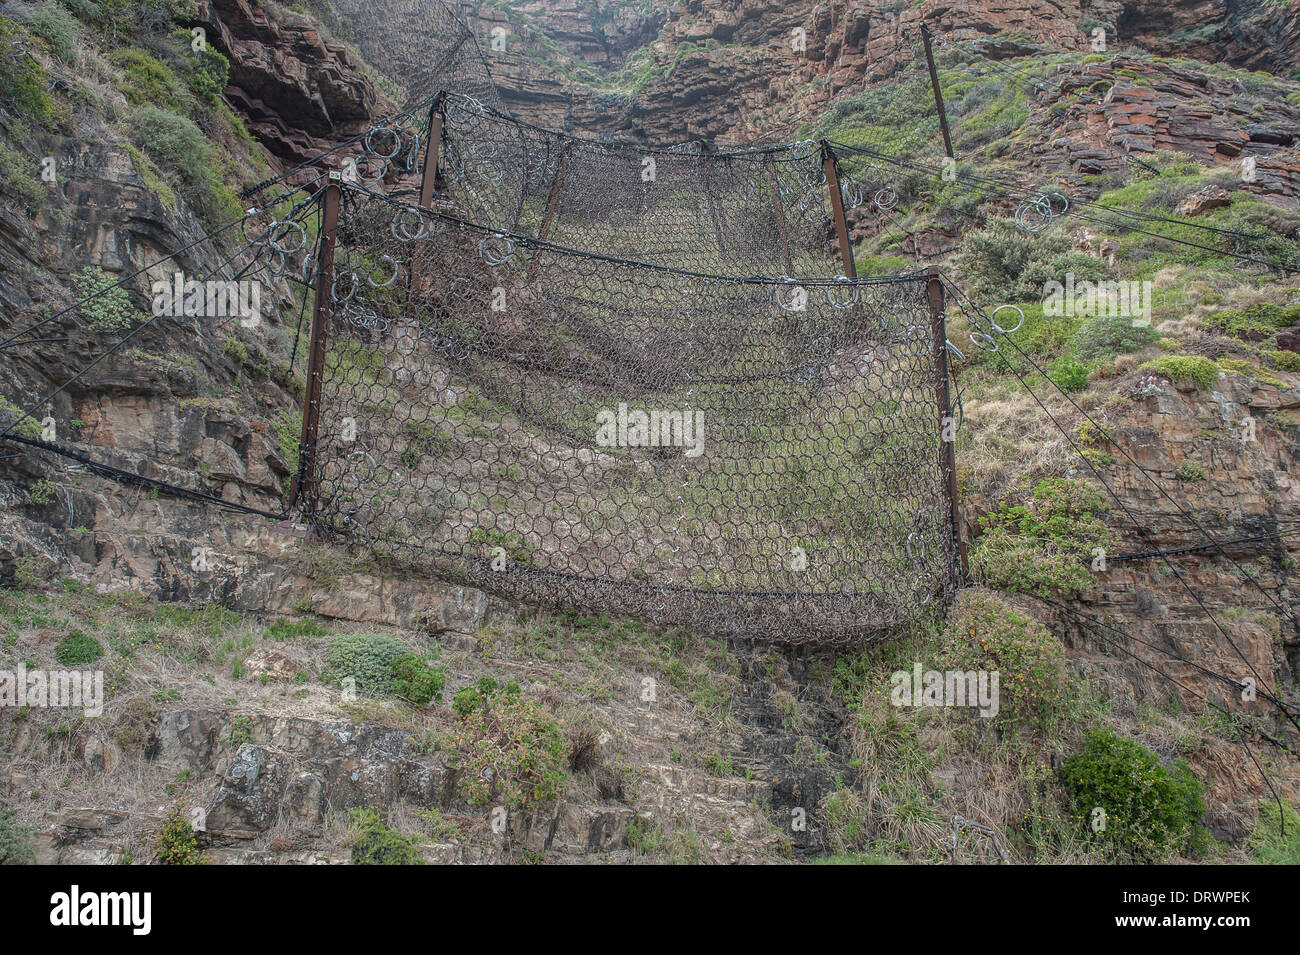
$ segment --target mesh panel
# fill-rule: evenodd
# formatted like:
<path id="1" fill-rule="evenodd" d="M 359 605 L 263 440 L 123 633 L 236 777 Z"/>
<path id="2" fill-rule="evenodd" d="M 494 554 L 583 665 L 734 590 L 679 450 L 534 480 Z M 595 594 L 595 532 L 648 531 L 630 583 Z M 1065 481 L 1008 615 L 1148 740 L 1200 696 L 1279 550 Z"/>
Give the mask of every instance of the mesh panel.
<path id="1" fill-rule="evenodd" d="M 924 277 L 787 282 L 701 274 L 579 253 L 500 233 L 348 186 L 340 223 L 314 469 L 318 525 L 373 551 L 513 598 L 641 615 L 656 622 L 790 641 L 849 642 L 907 621 L 954 586 L 953 541 L 940 454 L 935 343 Z"/>
<path id="2" fill-rule="evenodd" d="M 475 37 L 456 10 L 439 0 L 333 0 L 334 7 L 350 32 L 351 38 L 368 62 L 377 66 L 402 89 L 406 106 L 423 100 L 440 90 L 465 94 L 498 111 L 505 110 Z"/>
<path id="3" fill-rule="evenodd" d="M 837 270 L 830 199 L 820 144 L 810 141 L 771 149 L 710 153 L 698 142 L 662 149 L 594 142 L 519 123 L 470 98 L 452 94 L 445 105 L 443 166 L 450 191 L 470 220 L 553 241 L 572 249 L 633 257 L 641 261 L 730 275 L 834 274 Z"/>

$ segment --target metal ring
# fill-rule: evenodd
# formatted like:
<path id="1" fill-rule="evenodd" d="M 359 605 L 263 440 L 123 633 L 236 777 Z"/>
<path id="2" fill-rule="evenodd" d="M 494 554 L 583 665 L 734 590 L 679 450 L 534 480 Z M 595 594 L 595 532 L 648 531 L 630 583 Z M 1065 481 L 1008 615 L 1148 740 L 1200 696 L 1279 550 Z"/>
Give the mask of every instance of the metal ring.
<path id="1" fill-rule="evenodd" d="M 383 181 L 387 177 L 389 170 L 389 163 L 376 156 L 365 155 L 355 161 L 354 168 L 359 181 L 366 186 L 372 186 Z M 373 177 L 367 177 L 362 170 L 362 165 L 366 163 L 376 163 L 380 168 L 380 173 Z"/>
<path id="2" fill-rule="evenodd" d="M 846 177 L 842 180 L 841 187 L 842 197 L 846 206 L 854 208 L 862 205 L 865 197 L 862 184 L 851 177 Z"/>
<path id="3" fill-rule="evenodd" d="M 390 229 L 395 238 L 406 243 L 423 238 L 428 233 L 432 231 L 432 223 L 422 213 L 408 208 L 400 210 L 394 219 Z M 406 225 L 407 218 L 414 216 L 419 224 L 419 231 L 412 235 Z"/>
<path id="4" fill-rule="evenodd" d="M 898 199 L 897 194 L 892 188 L 886 187 L 877 191 L 873 197 L 873 201 L 876 206 L 883 211 L 888 211 L 895 207 Z"/>
<path id="5" fill-rule="evenodd" d="M 458 94 L 449 100 L 446 110 L 446 116 L 449 124 L 467 131 L 477 126 L 485 110 L 481 102 L 474 98 L 463 94 Z"/>
<path id="6" fill-rule="evenodd" d="M 992 329 L 999 334 L 1008 335 L 1018 331 L 1022 326 L 1025 319 L 1023 311 L 1016 305 L 1004 304 L 995 308 L 989 320 Z M 1020 318 L 1014 328 L 1010 329 L 1005 329 L 999 326 L 995 320 L 997 314 L 1004 309 L 1015 310 Z"/>
<path id="7" fill-rule="evenodd" d="M 484 181 L 490 183 L 499 183 L 504 177 L 504 171 L 495 159 L 480 159 L 475 165 L 476 170 Z"/>
<path id="8" fill-rule="evenodd" d="M 1052 218 L 1056 218 L 1065 214 L 1070 209 L 1070 203 L 1068 197 L 1058 191 L 1054 191 L 1050 193 L 1041 193 L 1039 194 L 1048 206 L 1049 214 Z M 1060 212 L 1055 211 L 1052 204 L 1052 197 L 1060 198 L 1062 207 Z"/>
<path id="9" fill-rule="evenodd" d="M 283 222 L 273 222 L 270 230 L 272 237 L 268 241 L 271 246 L 283 253 L 293 255 L 301 251 L 307 243 L 307 236 L 306 231 L 302 224 L 294 220 L 287 220 Z M 292 248 L 285 248 L 274 234 L 278 226 L 286 226 L 291 230 L 295 230 L 300 237 L 300 243 Z M 282 233 L 281 238 L 290 233 Z"/>
<path id="10" fill-rule="evenodd" d="M 852 282 L 852 280 L 846 277 L 840 277 L 835 280 L 835 284 L 826 288 L 825 292 L 828 303 L 834 308 L 843 310 L 850 308 L 859 301 L 861 293 L 861 288 Z M 852 295 L 848 301 L 841 303 L 836 301 L 831 294 L 836 285 L 841 286 L 847 285 L 851 287 Z"/>
<path id="11" fill-rule="evenodd" d="M 958 359 L 964 361 L 965 357 L 961 351 L 949 340 L 945 340 L 946 347 L 956 355 Z"/>
<path id="12" fill-rule="evenodd" d="M 367 283 L 373 288 L 379 289 L 391 287 L 396 281 L 399 271 L 399 267 L 397 261 L 391 256 L 385 254 L 380 257 L 377 262 L 375 267 L 366 276 Z M 391 265 L 392 271 L 391 277 L 386 281 L 382 283 L 375 282 L 373 277 L 375 273 L 386 260 Z"/>
<path id="13" fill-rule="evenodd" d="M 498 266 L 510 260 L 514 255 L 515 247 L 512 239 L 508 236 L 498 234 L 484 237 L 479 244 L 478 250 L 480 258 L 490 266 Z M 505 254 L 497 255 L 489 243 L 494 239 L 504 240 L 505 244 Z"/>
<path id="14" fill-rule="evenodd" d="M 773 286 L 773 293 L 777 305 L 785 312 L 805 311 L 807 299 L 807 290 L 798 284 L 793 278 L 783 276 L 778 278 L 778 284 Z M 796 289 L 796 300 L 802 292 L 803 305 L 787 305 L 781 293 L 782 285 Z"/>
<path id="15" fill-rule="evenodd" d="M 905 551 L 909 560 L 916 564 L 918 559 L 924 560 L 926 550 L 924 537 L 919 535 L 916 531 L 909 533 L 905 541 Z M 918 540 L 920 553 L 919 558 L 913 553 L 912 542 L 915 537 Z"/>
<path id="16" fill-rule="evenodd" d="M 992 337 L 979 332 L 969 333 L 969 338 L 974 345 L 983 351 L 991 353 L 995 353 L 999 351 L 999 347 Z M 987 345 L 980 343 L 985 341 Z"/>
<path id="17" fill-rule="evenodd" d="M 287 258 L 285 251 L 276 247 L 272 248 L 273 256 L 269 259 L 266 267 L 273 277 L 279 277 L 283 275 L 287 269 L 288 265 Z M 275 257 L 278 256 L 278 264 Z"/>
<path id="18" fill-rule="evenodd" d="M 369 154 L 384 160 L 389 160 L 395 157 L 402 151 L 402 139 L 400 134 L 395 130 L 382 126 L 371 127 L 364 138 L 364 147 Z M 376 133 L 391 135 L 393 139 L 393 150 L 388 153 L 381 152 L 374 147 L 374 138 Z"/>
<path id="19" fill-rule="evenodd" d="M 333 279 L 331 286 L 331 300 L 335 302 L 348 302 L 355 296 L 360 286 L 360 279 L 356 272 L 348 271 L 348 272 L 336 274 Z M 351 286 L 347 295 L 341 299 L 338 295 L 337 286 L 339 279 L 344 275 L 348 275 L 351 279 Z"/>

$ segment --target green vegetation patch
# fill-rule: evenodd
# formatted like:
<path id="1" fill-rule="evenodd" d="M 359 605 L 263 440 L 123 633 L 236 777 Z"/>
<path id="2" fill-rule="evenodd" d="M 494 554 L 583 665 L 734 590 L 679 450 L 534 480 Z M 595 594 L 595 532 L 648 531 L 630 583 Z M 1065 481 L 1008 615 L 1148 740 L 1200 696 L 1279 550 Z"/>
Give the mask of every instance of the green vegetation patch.
<path id="1" fill-rule="evenodd" d="M 1110 532 L 1103 520 L 1105 502 L 1102 493 L 1081 482 L 1063 478 L 1049 478 L 1036 485 L 1029 500 L 1020 505 L 1003 500 L 993 512 L 980 519 L 981 533 L 975 541 L 971 558 L 972 573 L 993 588 L 1047 597 L 1055 592 L 1089 593 L 1095 583 L 1091 566 L 1098 548 L 1109 549 Z"/>
<path id="2" fill-rule="evenodd" d="M 1096 840 L 1108 854 L 1141 861 L 1157 860 L 1170 852 L 1183 852 L 1203 847 L 1206 837 L 1198 822 L 1205 811 L 1202 785 L 1182 761 L 1169 766 L 1162 765 L 1159 757 L 1140 743 L 1121 737 L 1108 727 L 1092 731 L 1081 750 L 1066 758 L 1059 775 L 1071 795 L 1078 825 L 1083 836 Z"/>

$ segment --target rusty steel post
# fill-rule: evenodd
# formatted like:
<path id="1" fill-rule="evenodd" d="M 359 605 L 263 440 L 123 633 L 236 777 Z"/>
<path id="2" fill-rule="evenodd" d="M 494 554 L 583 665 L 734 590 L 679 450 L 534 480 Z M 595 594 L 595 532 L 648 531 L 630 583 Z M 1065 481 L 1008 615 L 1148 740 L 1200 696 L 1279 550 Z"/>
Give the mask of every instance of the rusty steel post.
<path id="1" fill-rule="evenodd" d="M 561 196 L 573 145 L 571 141 L 566 140 L 561 150 L 555 173 L 538 235 L 539 240 L 546 241 L 558 210 L 558 203 Z M 534 280 L 539 261 L 537 256 L 532 256 L 526 279 L 530 283 Z"/>
<path id="2" fill-rule="evenodd" d="M 949 158 L 955 158 L 947 117 L 931 46 L 931 32 L 927 24 L 922 23 L 921 30 L 926 58 L 930 75 L 946 151 Z"/>
<path id="3" fill-rule="evenodd" d="M 317 274 L 311 343 L 300 445 L 299 471 L 291 488 L 289 504 L 290 509 L 301 499 L 306 499 L 308 511 L 316 507 L 317 484 L 315 470 L 323 379 L 334 276 L 334 258 L 342 193 L 340 173 L 332 172 L 323 195 L 320 246 Z"/>
<path id="4" fill-rule="evenodd" d="M 420 195 L 420 207 L 427 209 L 432 207 L 440 155 L 442 132 L 442 106 L 446 93 L 439 93 L 435 97 L 430 110 L 428 135 L 425 152 Z"/>
<path id="5" fill-rule="evenodd" d="M 966 582 L 969 572 L 966 545 L 962 538 L 955 458 L 955 424 L 949 389 L 944 291 L 938 268 L 928 268 L 927 296 L 930 308 L 936 382 L 936 392 L 941 436 L 939 464 L 944 475 L 945 492 L 948 499 L 953 539 L 959 560 L 959 583 Z"/>
<path id="6" fill-rule="evenodd" d="M 785 273 L 788 277 L 793 270 L 784 211 L 780 193 L 779 182 L 774 160 L 769 152 L 766 158 L 766 163 L 774 207 L 774 214 L 781 244 L 785 267 Z"/>
<path id="7" fill-rule="evenodd" d="M 837 237 L 845 278 L 857 279 L 856 266 L 848 231 L 837 159 L 828 140 L 821 140 L 825 176 L 829 190 Z"/>
<path id="8" fill-rule="evenodd" d="M 567 173 L 572 147 L 572 142 L 566 141 L 561 151 L 556 171 L 548 198 L 543 220 L 537 237 L 542 241 L 546 240 L 558 209 L 558 202 L 563 189 L 564 180 Z"/>

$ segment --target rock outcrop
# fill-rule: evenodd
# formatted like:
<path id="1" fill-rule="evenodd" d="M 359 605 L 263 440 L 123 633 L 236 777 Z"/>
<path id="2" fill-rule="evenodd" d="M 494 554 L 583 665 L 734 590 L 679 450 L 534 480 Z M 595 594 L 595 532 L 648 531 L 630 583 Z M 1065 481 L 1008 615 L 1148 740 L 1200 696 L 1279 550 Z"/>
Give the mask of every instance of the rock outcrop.
<path id="1" fill-rule="evenodd" d="M 332 147 L 336 142 L 367 128 L 374 117 L 385 114 L 387 104 L 366 75 L 362 65 L 345 46 L 322 35 L 320 26 L 311 18 L 285 10 L 274 15 L 249 0 L 206 0 L 200 3 L 196 25 L 205 28 L 210 43 L 231 61 L 231 74 L 225 96 L 259 140 L 273 155 L 290 166 L 307 160 Z"/>

